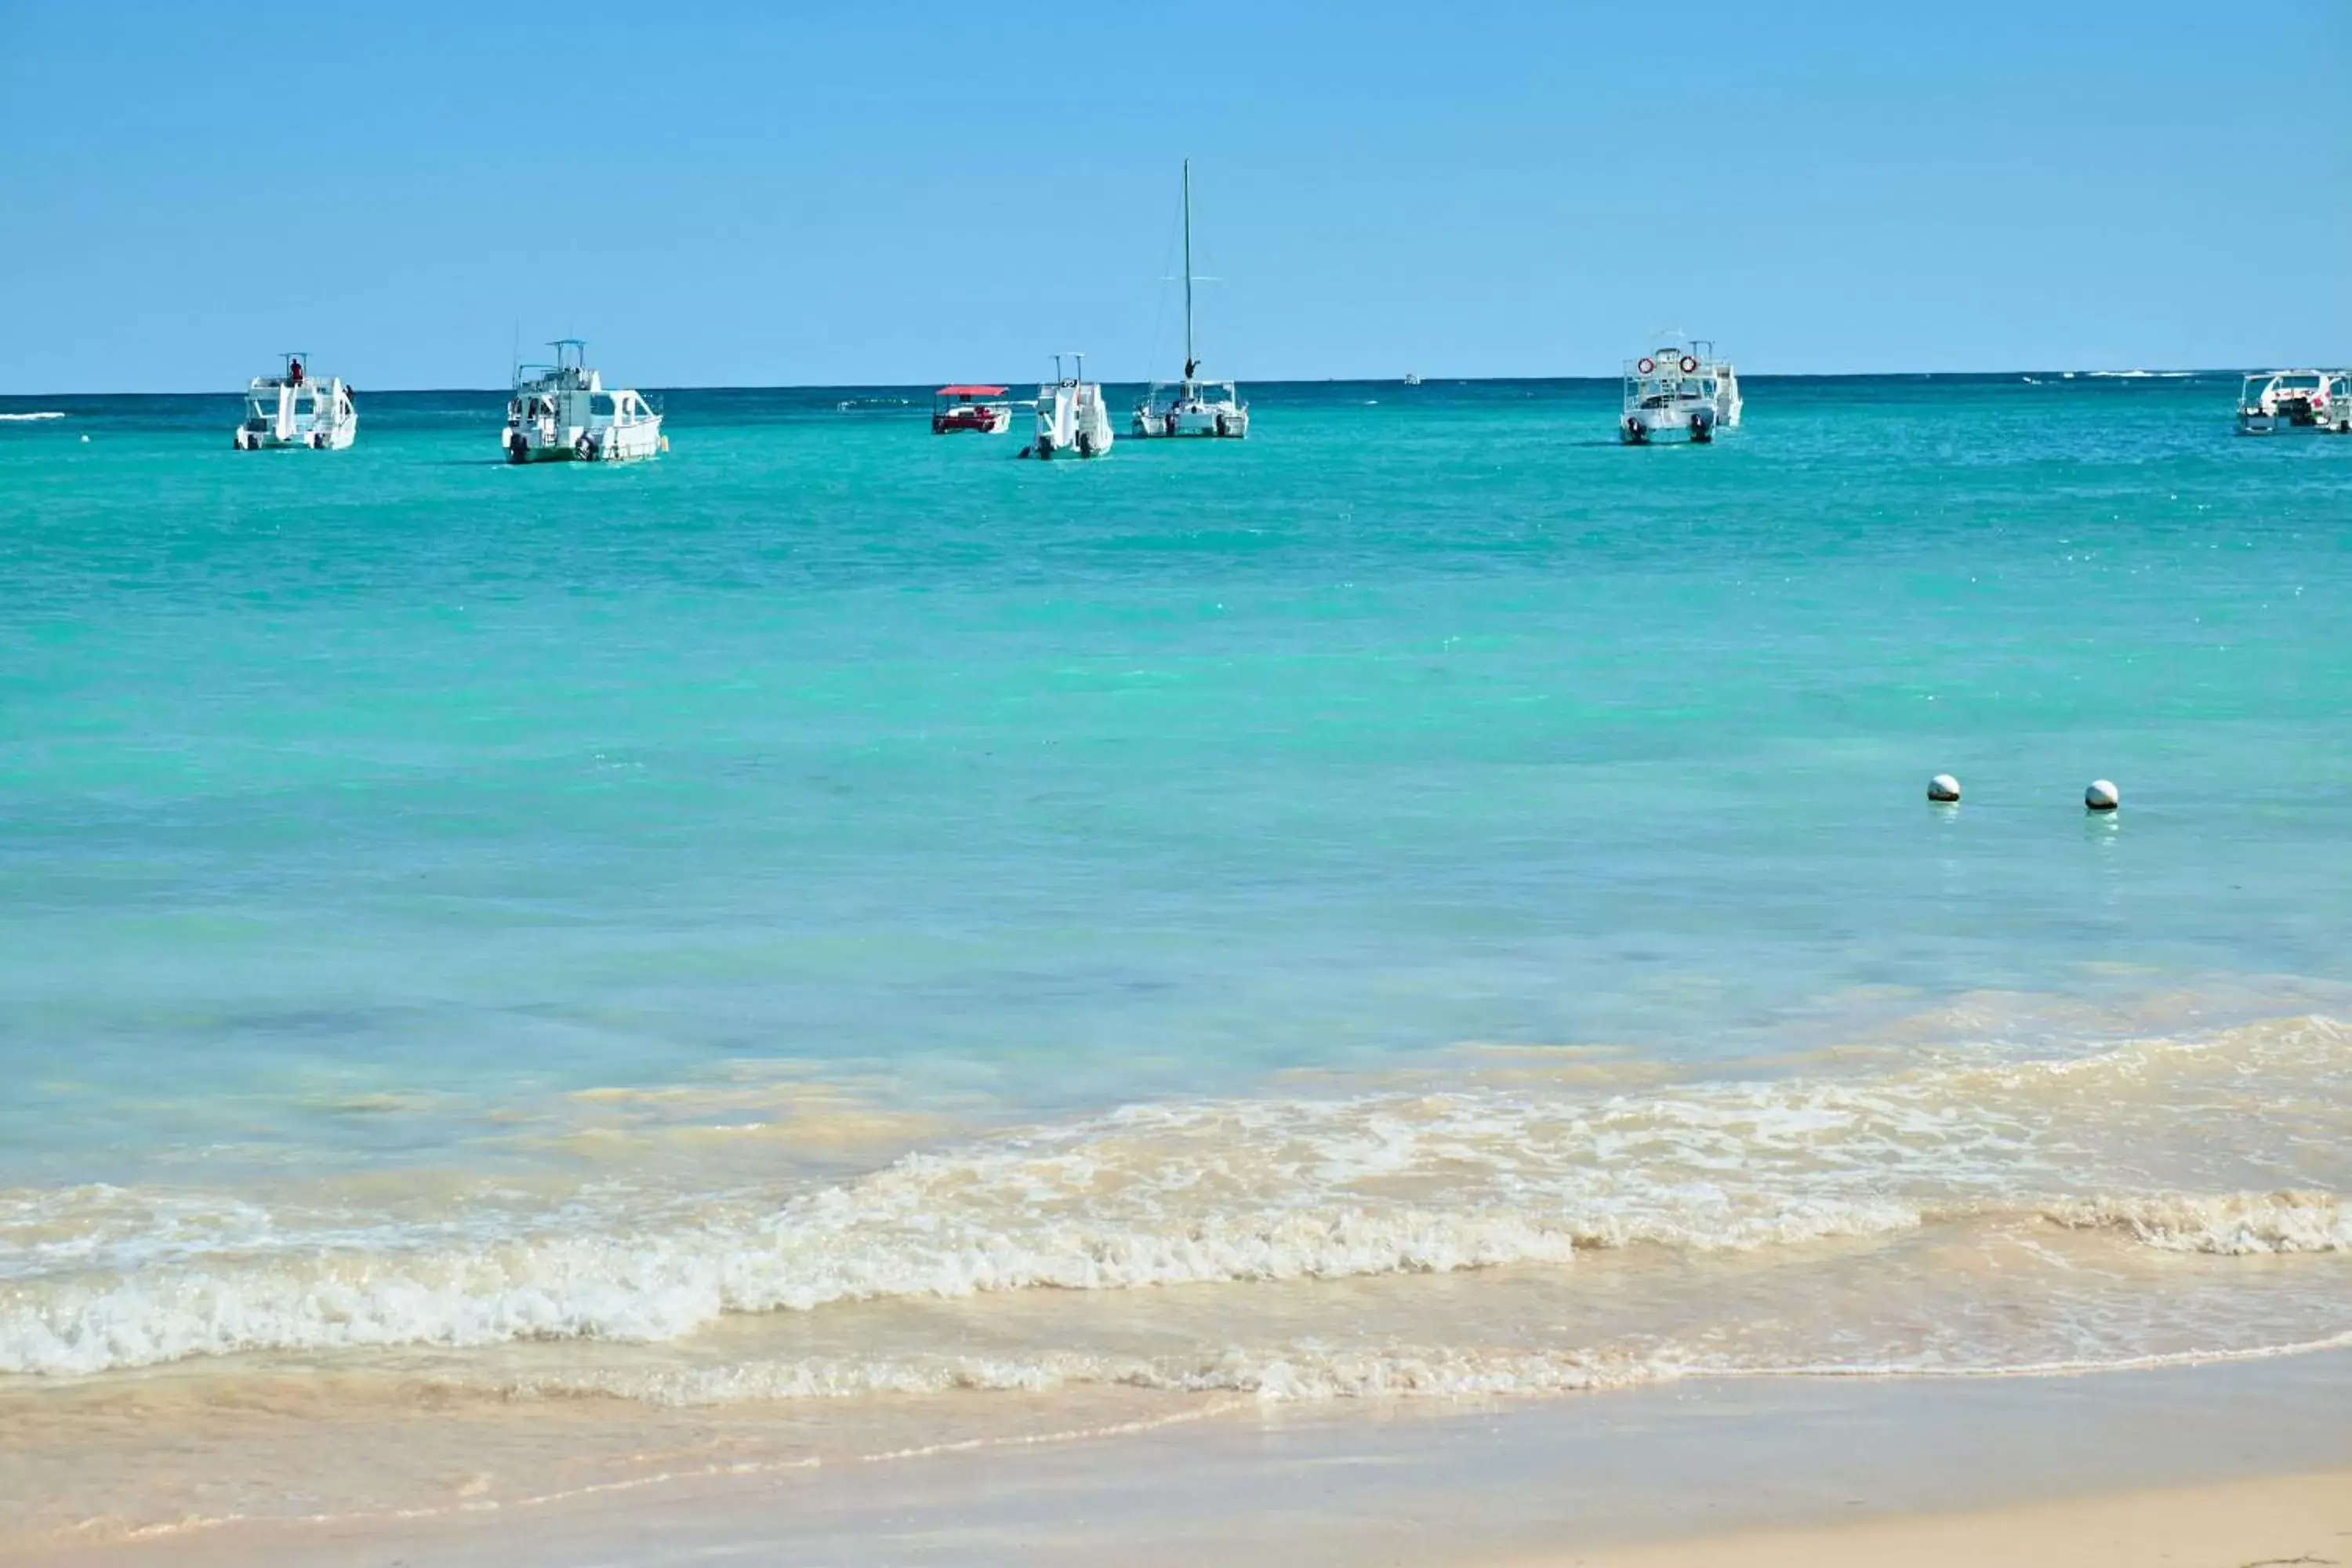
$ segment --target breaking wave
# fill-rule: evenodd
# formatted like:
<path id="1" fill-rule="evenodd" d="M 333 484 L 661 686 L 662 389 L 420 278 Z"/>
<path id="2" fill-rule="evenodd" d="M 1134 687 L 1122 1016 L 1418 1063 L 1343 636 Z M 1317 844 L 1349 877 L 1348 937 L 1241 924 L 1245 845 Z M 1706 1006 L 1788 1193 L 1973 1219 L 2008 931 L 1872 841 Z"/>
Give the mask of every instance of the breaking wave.
<path id="1" fill-rule="evenodd" d="M 2020 1060 L 1952 1055 L 1879 1076 L 1704 1081 L 1610 1094 L 1569 1087 L 1152 1105 L 905 1155 L 856 1179 L 770 1191 L 652 1193 L 628 1184 L 581 1189 L 559 1203 L 456 1202 L 430 1216 L 103 1187 L 0 1193 L 0 1372 L 66 1375 L 246 1352 L 488 1345 L 530 1340 L 673 1341 L 731 1314 L 805 1313 L 851 1303 L 1048 1289 L 1078 1292 L 1460 1273 L 1517 1264 L 1558 1268 L 1593 1249 L 1652 1248 L 1663 1257 L 1802 1252 L 1832 1238 L 1895 1238 L 1937 1224 L 1996 1222 L 2055 1237 L 2095 1230 L 2159 1251 L 2230 1256 L 2352 1251 L 2352 1213 L 2334 1193 L 2352 1123 L 2352 1048 L 2336 1023 L 2305 1017 L 2194 1039 L 2157 1039 L 2073 1058 Z"/>
<path id="2" fill-rule="evenodd" d="M 2083 1200 L 2053 1207 L 2048 1217 L 2071 1228 L 2117 1230 L 2146 1245 L 2168 1250 L 2230 1256 L 2352 1251 L 2352 1207 L 2332 1194 L 2292 1191 L 2265 1194 L 2241 1194 L 2217 1197 L 2168 1193 L 2144 1197 Z"/>

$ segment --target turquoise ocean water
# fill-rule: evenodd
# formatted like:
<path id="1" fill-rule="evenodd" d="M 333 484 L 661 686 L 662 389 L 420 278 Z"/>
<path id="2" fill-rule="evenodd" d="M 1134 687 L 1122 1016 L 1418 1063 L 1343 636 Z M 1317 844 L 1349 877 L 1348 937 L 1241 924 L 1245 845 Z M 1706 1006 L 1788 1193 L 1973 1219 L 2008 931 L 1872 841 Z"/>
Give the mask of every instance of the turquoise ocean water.
<path id="1" fill-rule="evenodd" d="M 807 1394 L 976 1402 L 996 1389 L 1287 1395 L 1564 1387 L 1708 1369 L 1993 1369 L 2279 1350 L 2352 1331 L 2352 1041 L 2341 1026 L 2352 969 L 2352 440 L 2236 437 L 2230 377 L 1754 379 L 1746 426 L 1711 448 L 1621 449 L 1612 382 L 1261 386 L 1247 443 L 1121 443 L 1099 463 L 1017 463 L 1017 438 L 929 437 L 922 391 L 674 391 L 669 457 L 624 468 L 500 465 L 499 393 L 361 394 L 361 440 L 346 454 L 233 453 L 231 397 L 7 399 L 0 456 L 0 1401 L 177 1370 L 220 1386 L 311 1372 L 489 1392 L 586 1388 L 630 1401 L 784 1407 Z M 2087 816 L 2083 784 L 2116 780 L 2124 811 Z M 1924 803 L 1935 771 L 1964 781 L 1957 811 Z"/>

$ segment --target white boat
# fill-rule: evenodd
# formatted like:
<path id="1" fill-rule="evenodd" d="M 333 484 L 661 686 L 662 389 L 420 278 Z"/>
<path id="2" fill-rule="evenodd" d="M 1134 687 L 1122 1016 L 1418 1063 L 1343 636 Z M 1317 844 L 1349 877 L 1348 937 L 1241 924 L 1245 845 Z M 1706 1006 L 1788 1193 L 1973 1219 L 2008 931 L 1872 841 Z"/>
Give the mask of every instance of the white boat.
<path id="1" fill-rule="evenodd" d="M 1621 441 L 1637 445 L 1681 441 L 1709 443 L 1718 430 L 1738 426 L 1745 407 L 1733 365 L 1717 355 L 1710 340 L 1670 343 L 1624 364 L 1623 397 L 1619 427 Z"/>
<path id="2" fill-rule="evenodd" d="M 1133 412 L 1132 435 L 1145 438 L 1183 437 L 1244 438 L 1248 434 L 1249 414 L 1233 382 L 1199 380 L 1193 334 L 1193 274 L 1191 240 L 1190 159 L 1183 163 L 1183 232 L 1185 352 L 1182 377 L 1176 384 L 1153 382 Z"/>
<path id="3" fill-rule="evenodd" d="M 2304 369 L 2250 374 L 2244 377 L 2239 405 L 2238 428 L 2242 435 L 2263 435 L 2298 432 L 2352 434 L 2352 371 Z"/>
<path id="4" fill-rule="evenodd" d="M 553 364 L 517 365 L 501 446 L 510 463 L 554 460 L 612 461 L 651 458 L 668 447 L 662 431 L 663 416 L 633 389 L 605 389 L 598 372 L 584 365 L 584 341 L 565 338 L 550 343 L 556 355 Z"/>
<path id="5" fill-rule="evenodd" d="M 1018 455 L 1045 459 L 1066 455 L 1095 458 L 1108 453 L 1114 434 L 1100 384 L 1083 380 L 1083 353 L 1067 355 L 1055 354 L 1055 382 L 1040 386 L 1036 404 L 1034 440 Z M 1065 376 L 1063 363 L 1066 356 L 1075 362 L 1074 373 Z"/>
<path id="6" fill-rule="evenodd" d="M 1419 374 L 1408 372 L 1403 378 L 1403 384 L 1410 386 L 1420 386 L 1423 383 Z"/>
<path id="7" fill-rule="evenodd" d="M 243 450 L 278 448 L 344 449 L 353 445 L 358 418 L 351 390 L 340 378 L 315 379 L 306 371 L 306 355 L 298 352 L 283 355 L 284 368 L 278 375 L 253 378 L 246 395 L 246 416 L 235 433 L 235 446 Z"/>

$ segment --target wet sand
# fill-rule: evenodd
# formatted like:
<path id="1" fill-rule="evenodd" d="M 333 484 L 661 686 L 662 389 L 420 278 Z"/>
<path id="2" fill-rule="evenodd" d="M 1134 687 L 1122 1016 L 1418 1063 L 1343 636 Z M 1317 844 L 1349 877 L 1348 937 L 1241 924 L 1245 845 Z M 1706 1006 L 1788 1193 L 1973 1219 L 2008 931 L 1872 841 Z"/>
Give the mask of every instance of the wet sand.
<path id="1" fill-rule="evenodd" d="M 1636 1392 L 1511 1402 L 1248 1408 L 1156 1430 L 681 1481 L 434 1517 L 245 1525 L 59 1546 L 22 1559 L 43 1564 L 309 1564 L 651 1565 L 689 1563 L 1389 1563 L 1570 1565 L 1946 1563 L 2213 1564 L 2352 1560 L 2352 1352 L 2053 1378 L 1712 1379 Z"/>

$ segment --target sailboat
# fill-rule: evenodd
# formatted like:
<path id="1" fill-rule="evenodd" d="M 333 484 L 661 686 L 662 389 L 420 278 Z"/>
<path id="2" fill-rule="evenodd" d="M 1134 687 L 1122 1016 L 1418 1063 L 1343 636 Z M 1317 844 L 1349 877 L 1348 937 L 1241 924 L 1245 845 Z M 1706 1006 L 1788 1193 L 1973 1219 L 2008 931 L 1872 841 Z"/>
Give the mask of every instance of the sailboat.
<path id="1" fill-rule="evenodd" d="M 1183 229 L 1185 350 L 1182 377 L 1177 384 L 1153 382 L 1133 413 L 1132 434 L 1138 437 L 1188 437 L 1242 438 L 1248 435 L 1249 413 L 1233 382 L 1198 380 L 1199 361 L 1194 351 L 1193 317 L 1193 273 L 1192 255 L 1190 159 L 1183 163 Z"/>

